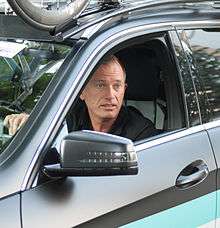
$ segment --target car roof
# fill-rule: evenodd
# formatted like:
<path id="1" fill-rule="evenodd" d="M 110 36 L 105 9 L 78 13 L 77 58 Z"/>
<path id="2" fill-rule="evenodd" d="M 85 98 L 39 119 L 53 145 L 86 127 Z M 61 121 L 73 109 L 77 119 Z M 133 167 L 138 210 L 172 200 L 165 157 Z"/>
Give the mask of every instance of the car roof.
<path id="1" fill-rule="evenodd" d="M 16 16 L 0 15 L 0 21 L 3 28 L 8 28 L 0 30 L 0 37 L 11 37 L 50 41 L 53 40 L 60 42 L 69 38 L 73 39 L 86 38 L 90 37 L 101 28 L 118 21 L 128 20 L 138 16 L 143 18 L 155 16 L 161 17 L 161 22 L 165 19 L 164 16 L 169 14 L 169 16 L 173 15 L 175 16 L 180 15 L 184 15 L 184 11 L 186 12 L 190 10 L 196 12 L 195 16 L 198 16 L 198 11 L 216 11 L 219 7 L 220 0 L 215 1 L 199 0 L 141 0 L 137 1 L 129 0 L 91 0 L 90 3 L 84 12 L 76 19 L 71 21 L 66 24 L 61 24 L 56 26 L 54 31 L 50 32 L 38 30 L 28 25 Z M 32 1 L 38 2 L 42 0 L 33 0 Z M 48 0 L 45 2 L 49 2 L 52 0 Z"/>
<path id="2" fill-rule="evenodd" d="M 54 35 L 59 39 L 65 39 L 69 37 L 73 37 L 79 35 L 85 38 L 92 36 L 96 32 L 102 27 L 110 24 L 114 26 L 115 22 L 123 23 L 123 21 L 128 21 L 133 19 L 139 17 L 139 19 L 146 18 L 150 18 L 154 17 L 156 22 L 164 22 L 164 20 L 169 20 L 172 16 L 176 18 L 179 16 L 179 20 L 184 20 L 184 14 L 191 13 L 196 20 L 199 17 L 208 13 L 219 13 L 220 8 L 218 4 L 220 1 L 195 0 L 158 0 L 152 1 L 148 0 L 136 1 L 127 0 L 122 4 L 117 5 L 110 7 L 110 6 L 100 9 L 96 9 L 86 11 L 79 17 L 76 25 L 71 25 L 66 31 L 62 30 L 62 26 L 57 26 L 57 30 Z M 80 32 L 87 30 L 84 34 Z M 185 19 L 188 19 L 188 16 L 185 16 Z M 86 32 L 87 36 L 85 34 Z"/>

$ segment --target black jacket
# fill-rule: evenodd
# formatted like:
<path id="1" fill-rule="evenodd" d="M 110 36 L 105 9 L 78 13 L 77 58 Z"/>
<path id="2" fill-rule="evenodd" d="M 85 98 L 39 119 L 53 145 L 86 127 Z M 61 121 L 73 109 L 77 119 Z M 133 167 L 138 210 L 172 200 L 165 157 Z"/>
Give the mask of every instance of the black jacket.
<path id="1" fill-rule="evenodd" d="M 108 133 L 128 138 L 134 141 L 143 139 L 157 134 L 157 131 L 151 121 L 143 116 L 137 109 L 131 106 L 126 107 L 122 106 L 117 119 L 111 129 Z M 79 108 L 78 108 L 74 115 L 70 115 L 67 119 L 67 124 L 69 132 L 79 130 L 93 130 L 92 126 L 87 109 L 85 104 L 84 104 Z"/>

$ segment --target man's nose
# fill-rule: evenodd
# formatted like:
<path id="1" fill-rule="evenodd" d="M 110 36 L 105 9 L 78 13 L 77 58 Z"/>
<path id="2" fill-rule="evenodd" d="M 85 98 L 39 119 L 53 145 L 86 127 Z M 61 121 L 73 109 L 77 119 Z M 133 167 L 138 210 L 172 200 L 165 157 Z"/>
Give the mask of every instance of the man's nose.
<path id="1" fill-rule="evenodd" d="M 115 92 L 115 91 L 112 85 L 110 85 L 106 87 L 106 92 L 105 90 L 106 94 L 105 92 L 106 98 L 114 98 Z"/>

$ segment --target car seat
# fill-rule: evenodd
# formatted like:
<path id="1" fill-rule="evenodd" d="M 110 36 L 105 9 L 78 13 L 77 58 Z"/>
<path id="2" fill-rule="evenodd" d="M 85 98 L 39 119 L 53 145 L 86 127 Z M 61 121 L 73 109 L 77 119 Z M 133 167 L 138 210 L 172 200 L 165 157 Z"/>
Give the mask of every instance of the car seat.
<path id="1" fill-rule="evenodd" d="M 136 107 L 142 114 L 153 122 L 156 128 L 162 130 L 166 128 L 165 124 L 166 114 L 166 105 L 163 85 L 162 74 L 156 55 L 154 50 L 147 47 L 143 45 L 135 46 L 123 50 L 117 53 L 117 56 L 123 64 L 125 68 L 126 74 L 126 81 L 128 85 L 125 95 L 125 105 L 130 105 Z"/>

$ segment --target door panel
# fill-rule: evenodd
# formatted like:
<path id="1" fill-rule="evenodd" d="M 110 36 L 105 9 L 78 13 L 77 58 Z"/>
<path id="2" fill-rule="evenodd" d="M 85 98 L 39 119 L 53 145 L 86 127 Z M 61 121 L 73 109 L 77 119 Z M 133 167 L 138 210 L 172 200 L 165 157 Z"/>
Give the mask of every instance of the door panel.
<path id="1" fill-rule="evenodd" d="M 139 166 L 139 172 L 137 176 L 94 177 L 72 177 L 65 180 L 52 182 L 35 188 L 23 193 L 22 201 L 23 227 L 71 227 L 81 224 L 86 227 L 110 227 L 121 226 L 133 222 L 144 222 L 145 226 L 150 227 L 155 226 L 159 222 L 167 221 L 164 227 L 185 227 L 186 224 L 199 226 L 209 222 L 215 219 L 216 207 L 216 192 L 215 172 L 216 166 L 207 135 L 204 131 L 197 132 L 197 128 L 193 128 L 196 132 L 192 134 L 192 129 L 161 137 L 135 146 L 138 152 Z M 207 164 L 209 171 L 209 175 L 202 183 L 198 184 L 193 187 L 180 190 L 175 187 L 176 179 L 183 169 L 196 160 L 202 160 Z M 192 215 L 189 221 L 186 221 L 185 211 Z M 204 206 L 204 216 L 196 209 Z M 174 214 L 179 220 L 170 219 Z"/>

